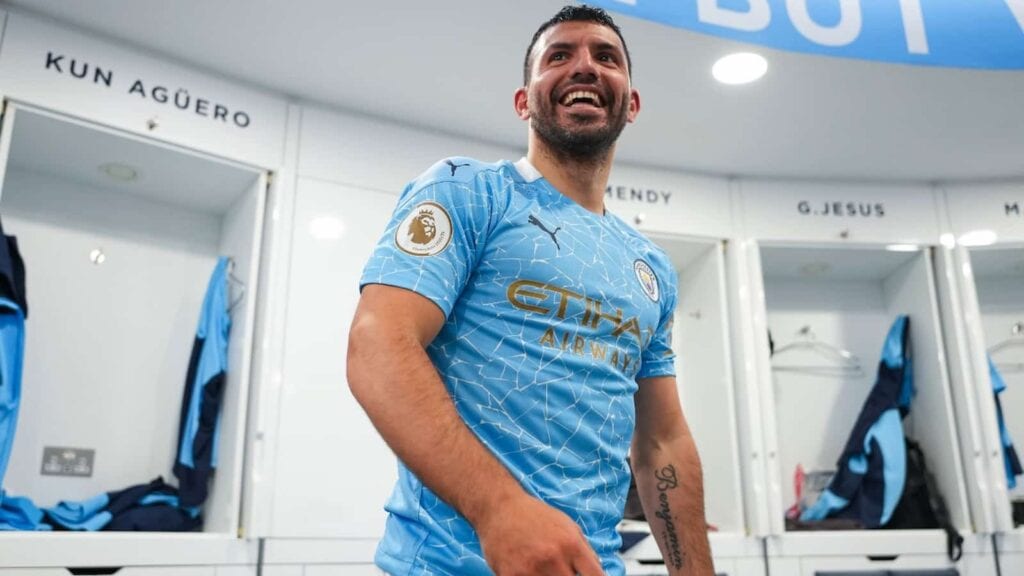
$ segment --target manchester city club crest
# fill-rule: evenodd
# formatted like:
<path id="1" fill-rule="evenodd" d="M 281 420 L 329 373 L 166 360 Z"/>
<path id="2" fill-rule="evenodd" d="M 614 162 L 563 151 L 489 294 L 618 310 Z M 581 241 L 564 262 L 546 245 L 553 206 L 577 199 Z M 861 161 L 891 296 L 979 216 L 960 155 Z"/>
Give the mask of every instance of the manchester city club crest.
<path id="1" fill-rule="evenodd" d="M 645 261 L 637 259 L 634 264 L 634 270 L 637 278 L 645 294 L 654 302 L 658 302 L 660 295 L 658 280 L 652 268 Z"/>
<path id="2" fill-rule="evenodd" d="M 452 222 L 446 210 L 440 205 L 434 202 L 423 202 L 415 207 L 398 226 L 395 239 L 396 245 L 406 253 L 416 256 L 432 256 L 440 253 L 448 246 L 452 235 Z"/>

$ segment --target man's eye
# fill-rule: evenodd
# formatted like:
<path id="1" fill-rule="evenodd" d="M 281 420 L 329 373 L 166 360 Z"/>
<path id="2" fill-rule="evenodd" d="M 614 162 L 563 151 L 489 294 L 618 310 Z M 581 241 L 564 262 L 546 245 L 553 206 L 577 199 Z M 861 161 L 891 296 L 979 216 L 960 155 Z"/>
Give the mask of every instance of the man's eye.
<path id="1" fill-rule="evenodd" d="M 557 52 L 552 54 L 551 59 L 553 61 L 559 60 L 563 60 L 567 58 L 567 54 L 564 52 Z"/>
<path id="2" fill-rule="evenodd" d="M 617 61 L 614 55 L 607 53 L 603 53 L 598 56 L 598 59 L 603 62 L 611 62 L 613 63 Z"/>

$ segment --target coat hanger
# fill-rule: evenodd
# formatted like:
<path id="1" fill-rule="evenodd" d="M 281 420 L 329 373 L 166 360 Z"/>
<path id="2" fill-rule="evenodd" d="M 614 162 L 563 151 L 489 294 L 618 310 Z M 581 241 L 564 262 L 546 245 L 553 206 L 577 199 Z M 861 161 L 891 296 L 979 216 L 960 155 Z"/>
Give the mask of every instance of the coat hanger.
<path id="1" fill-rule="evenodd" d="M 987 352 L 991 358 L 997 353 L 1006 350 L 1014 348 L 1024 348 L 1024 321 L 1017 321 L 1011 327 L 1010 336 L 988 348 Z M 993 357 L 996 368 L 1002 373 L 1024 372 L 1024 361 L 1009 362 L 1005 361 L 997 363 Z"/>
<path id="2" fill-rule="evenodd" d="M 798 339 L 792 342 L 776 348 L 772 355 L 773 371 L 809 374 L 824 376 L 849 377 L 860 377 L 864 375 L 859 358 L 848 350 L 823 342 L 819 341 L 810 326 L 804 325 L 797 333 Z M 782 365 L 774 363 L 775 359 L 780 355 L 793 350 L 800 350 L 812 352 L 823 358 L 827 362 L 823 364 L 804 364 Z"/>
<path id="3" fill-rule="evenodd" d="M 231 313 L 244 299 L 246 291 L 246 284 L 234 275 L 235 261 L 232 257 L 228 257 L 227 278 L 229 286 L 229 299 L 228 312 Z M 234 297 L 230 297 L 233 288 L 235 293 Z"/>

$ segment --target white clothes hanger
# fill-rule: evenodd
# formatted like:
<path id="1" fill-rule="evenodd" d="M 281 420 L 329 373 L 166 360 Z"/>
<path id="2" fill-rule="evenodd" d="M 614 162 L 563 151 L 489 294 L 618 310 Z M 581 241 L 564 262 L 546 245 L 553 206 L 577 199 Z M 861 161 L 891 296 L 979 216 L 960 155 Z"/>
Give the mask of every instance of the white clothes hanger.
<path id="1" fill-rule="evenodd" d="M 227 278 L 229 286 L 229 300 L 228 311 L 230 314 L 244 300 L 246 289 L 246 284 L 234 275 L 235 263 L 234 259 L 229 257 L 228 259 Z M 233 287 L 235 293 L 234 298 L 230 296 Z"/>
<path id="2" fill-rule="evenodd" d="M 772 355 L 773 371 L 809 374 L 824 376 L 847 377 L 860 377 L 864 375 L 859 358 L 850 351 L 818 340 L 810 326 L 804 325 L 797 333 L 798 339 L 775 349 Z M 827 362 L 823 364 L 794 364 L 788 365 L 775 363 L 776 358 L 782 354 L 795 350 L 800 350 L 813 352 Z"/>
<path id="3" fill-rule="evenodd" d="M 1012 349 L 1024 349 L 1024 321 L 1017 321 L 1011 327 L 1010 336 L 988 348 L 988 355 L 992 357 L 997 369 L 1002 373 L 1007 373 L 1024 372 L 1024 361 L 1004 361 L 1000 362 L 995 360 L 994 356 L 999 352 Z"/>

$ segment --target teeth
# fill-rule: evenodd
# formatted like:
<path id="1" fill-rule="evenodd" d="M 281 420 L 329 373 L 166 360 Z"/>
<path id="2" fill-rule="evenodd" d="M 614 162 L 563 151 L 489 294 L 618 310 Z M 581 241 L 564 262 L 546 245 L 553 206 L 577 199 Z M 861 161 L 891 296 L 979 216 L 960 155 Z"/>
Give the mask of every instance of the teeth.
<path id="1" fill-rule="evenodd" d="M 574 91 L 564 96 L 561 103 L 564 105 L 571 105 L 576 99 L 583 99 L 590 100 L 595 106 L 600 106 L 601 102 L 599 97 L 596 93 L 588 91 Z"/>

